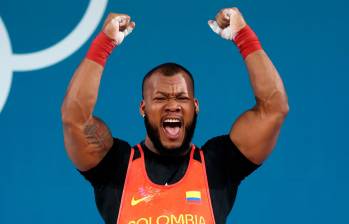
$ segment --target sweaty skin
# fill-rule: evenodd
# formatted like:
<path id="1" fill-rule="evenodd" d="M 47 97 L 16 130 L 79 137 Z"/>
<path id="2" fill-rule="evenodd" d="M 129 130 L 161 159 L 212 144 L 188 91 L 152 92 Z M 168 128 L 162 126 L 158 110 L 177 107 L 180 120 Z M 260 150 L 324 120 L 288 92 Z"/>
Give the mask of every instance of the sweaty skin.
<path id="1" fill-rule="evenodd" d="M 262 49 L 247 56 L 245 60 L 256 102 L 255 106 L 241 115 L 233 124 L 230 133 L 230 137 L 244 155 L 254 163 L 259 164 L 265 160 L 274 147 L 282 124 L 289 110 L 287 96 L 280 76 L 267 55 Z M 74 74 L 69 86 L 61 109 L 64 134 L 65 147 L 70 158 L 79 170 L 85 171 L 94 167 L 101 161 L 113 144 L 112 135 L 107 126 L 103 121 L 93 115 L 93 110 L 96 103 L 99 87 L 103 70 L 102 66 L 88 59 L 84 59 Z M 167 116 L 174 116 L 182 119 L 184 124 L 189 123 L 193 115 L 198 112 L 198 102 L 194 97 L 193 91 L 185 74 L 180 73 L 171 77 L 166 77 L 160 74 L 153 75 L 147 84 L 145 97 L 140 106 L 140 115 L 146 115 L 153 124 L 161 127 L 161 119 Z M 120 14 L 110 14 L 106 20 L 102 31 L 120 44 L 127 33 L 134 28 L 135 24 L 128 15 Z M 228 19 L 224 10 L 217 14 L 216 20 L 222 30 L 229 25 L 231 30 L 237 32 L 247 24 L 236 7 L 230 9 L 234 11 Z M 180 130 L 178 138 L 167 136 L 164 132 L 160 132 L 160 138 L 163 144 L 170 148 L 174 148 L 183 141 L 184 130 Z M 151 150 L 156 151 L 150 139 L 146 136 L 146 144 Z M 114 19 L 122 15 L 124 20 Z"/>

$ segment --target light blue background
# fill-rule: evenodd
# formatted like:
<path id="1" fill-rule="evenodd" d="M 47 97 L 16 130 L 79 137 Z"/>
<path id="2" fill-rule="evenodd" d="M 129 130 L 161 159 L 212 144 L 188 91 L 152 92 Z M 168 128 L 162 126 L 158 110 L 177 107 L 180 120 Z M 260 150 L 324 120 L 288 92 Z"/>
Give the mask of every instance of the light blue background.
<path id="1" fill-rule="evenodd" d="M 200 145 L 213 136 L 226 133 L 237 116 L 255 104 L 244 64 L 233 44 L 218 37 L 207 27 L 207 20 L 214 17 L 219 8 L 238 6 L 248 22 L 255 30 L 282 77 L 289 96 L 290 112 L 284 125 L 275 151 L 262 167 L 241 184 L 234 208 L 229 218 L 229 223 L 279 224 L 310 223 L 348 223 L 349 179 L 347 164 L 349 156 L 348 137 L 348 117 L 349 113 L 348 88 L 348 14 L 349 3 L 342 0 L 322 1 L 278 0 L 255 1 L 251 0 L 239 1 L 202 1 L 121 0 L 109 2 L 105 17 L 109 11 L 129 13 L 137 23 L 136 29 L 113 54 L 106 68 L 95 113 L 107 122 L 113 134 L 134 144 L 142 140 L 145 132 L 137 109 L 141 98 L 141 79 L 146 72 L 157 64 L 172 61 L 182 64 L 194 74 L 196 83 L 196 92 L 201 108 L 194 142 Z M 60 63 L 48 68 L 30 72 L 14 73 L 10 96 L 0 115 L 0 223 L 103 223 L 95 207 L 92 188 L 77 172 L 65 153 L 63 142 L 60 108 L 68 83 L 75 69 L 87 51 L 91 39 L 70 57 Z M 11 38 L 13 51 L 17 53 L 33 52 L 51 46 L 66 36 L 80 20 L 86 9 L 88 1 L 80 0 L 45 1 L 41 0 L 30 1 L 0 0 L 0 15 L 5 23 Z"/>

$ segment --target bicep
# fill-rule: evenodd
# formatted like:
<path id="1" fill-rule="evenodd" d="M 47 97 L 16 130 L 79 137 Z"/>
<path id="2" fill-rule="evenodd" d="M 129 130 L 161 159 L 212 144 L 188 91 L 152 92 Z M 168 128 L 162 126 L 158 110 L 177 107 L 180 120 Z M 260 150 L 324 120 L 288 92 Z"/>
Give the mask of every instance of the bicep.
<path id="1" fill-rule="evenodd" d="M 230 136 L 231 140 L 235 143 L 240 150 L 248 159 L 257 164 L 261 164 L 267 157 L 270 154 L 276 143 L 284 118 L 283 114 L 273 113 L 269 113 L 267 114 L 260 111 L 256 108 L 247 111 L 240 116 L 233 125 L 230 132 Z"/>
<path id="2" fill-rule="evenodd" d="M 81 124 L 63 123 L 64 137 L 64 141 L 65 147 L 70 158 L 78 169 L 82 171 L 85 171 L 94 167 L 100 162 L 112 146 L 113 140 L 111 133 L 107 126 L 103 121 L 96 117 L 91 117 L 85 124 Z"/>

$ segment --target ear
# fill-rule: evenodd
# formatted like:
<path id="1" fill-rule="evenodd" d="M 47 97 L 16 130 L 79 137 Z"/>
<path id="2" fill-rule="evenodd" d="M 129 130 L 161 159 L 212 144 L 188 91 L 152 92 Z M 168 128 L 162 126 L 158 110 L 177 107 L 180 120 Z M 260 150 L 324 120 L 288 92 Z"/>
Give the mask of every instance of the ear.
<path id="1" fill-rule="evenodd" d="M 197 115 L 199 112 L 199 102 L 197 98 L 194 98 L 194 101 L 195 111 Z"/>
<path id="2" fill-rule="evenodd" d="M 143 99 L 140 104 L 139 111 L 141 116 L 144 117 L 145 115 L 145 102 Z"/>

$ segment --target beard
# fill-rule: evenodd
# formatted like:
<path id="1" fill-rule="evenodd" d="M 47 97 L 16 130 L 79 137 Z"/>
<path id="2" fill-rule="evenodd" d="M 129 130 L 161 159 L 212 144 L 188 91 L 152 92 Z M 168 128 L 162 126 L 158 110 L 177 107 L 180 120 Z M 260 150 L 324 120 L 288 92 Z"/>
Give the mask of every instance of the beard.
<path id="1" fill-rule="evenodd" d="M 151 124 L 149 120 L 147 114 L 144 118 L 144 121 L 147 133 L 155 148 L 158 152 L 160 155 L 173 156 L 179 156 L 183 155 L 188 152 L 190 147 L 191 141 L 193 137 L 196 126 L 197 116 L 197 114 L 195 113 L 192 120 L 189 124 L 184 127 L 185 131 L 185 133 L 184 138 L 182 143 L 179 147 L 173 148 L 168 148 L 166 147 L 161 143 L 159 130 L 156 126 Z"/>

